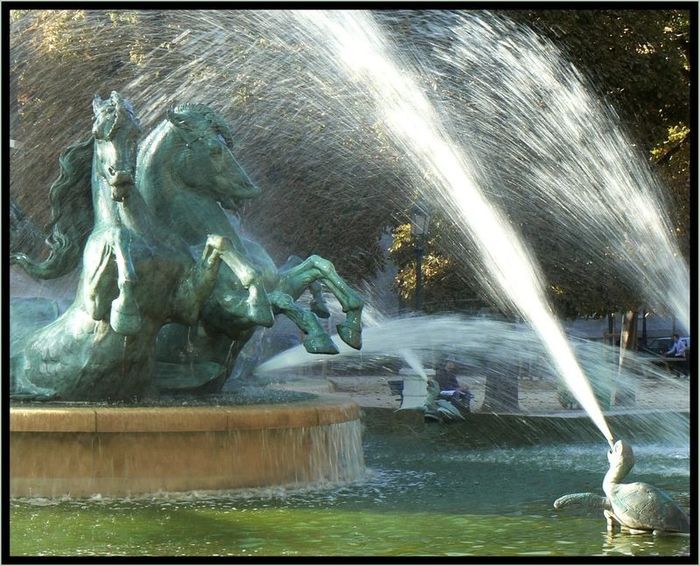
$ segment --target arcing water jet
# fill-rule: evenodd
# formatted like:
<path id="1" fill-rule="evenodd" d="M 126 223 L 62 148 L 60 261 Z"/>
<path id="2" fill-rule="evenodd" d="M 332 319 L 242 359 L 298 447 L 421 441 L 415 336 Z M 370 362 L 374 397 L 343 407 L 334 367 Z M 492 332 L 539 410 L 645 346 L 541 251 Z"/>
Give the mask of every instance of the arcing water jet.
<path id="1" fill-rule="evenodd" d="M 426 174 L 426 193 L 452 217 L 461 221 L 459 225 L 465 237 L 472 239 L 478 244 L 485 268 L 514 305 L 532 325 L 542 340 L 568 386 L 612 447 L 613 438 L 588 381 L 583 374 L 544 296 L 542 283 L 532 260 L 504 216 L 488 203 L 471 172 L 472 166 L 468 158 L 449 137 L 435 110 L 412 76 L 410 68 L 394 54 L 370 14 L 362 12 L 319 12 L 303 11 L 294 14 L 310 27 L 314 27 L 327 38 L 326 46 L 330 59 L 341 61 L 348 76 L 369 90 L 389 132 Z"/>

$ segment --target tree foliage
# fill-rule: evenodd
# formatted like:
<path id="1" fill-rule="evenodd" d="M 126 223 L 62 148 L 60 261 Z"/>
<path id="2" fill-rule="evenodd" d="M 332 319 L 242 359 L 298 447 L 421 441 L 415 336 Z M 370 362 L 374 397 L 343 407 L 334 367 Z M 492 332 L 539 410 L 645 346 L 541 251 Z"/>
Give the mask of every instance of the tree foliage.
<path id="1" fill-rule="evenodd" d="M 690 64 L 690 10 L 586 10 L 531 11 L 509 14 L 548 36 L 563 50 L 567 58 L 586 74 L 601 95 L 618 112 L 623 127 L 646 156 L 665 187 L 680 250 L 689 260 L 690 188 L 689 116 Z M 612 270 L 600 269 L 604 266 L 585 266 L 584 270 L 572 269 L 552 275 L 554 299 L 568 314 L 602 312 L 638 307 L 641 303 L 639 285 L 625 285 Z M 597 276 L 586 279 L 575 275 L 591 270 Z M 626 214 L 624 203 L 620 203 L 620 214 Z"/>
<path id="2" fill-rule="evenodd" d="M 691 75 L 690 62 L 690 11 L 673 9 L 512 11 L 507 15 L 529 25 L 552 40 L 562 49 L 569 60 L 590 77 L 592 83 L 619 114 L 623 125 L 663 180 L 668 191 L 681 250 L 689 257 L 688 228 L 690 222 L 689 187 L 690 79 Z"/>
<path id="3" fill-rule="evenodd" d="M 575 66 L 590 78 L 591 85 L 619 115 L 622 127 L 645 155 L 666 189 L 680 250 L 689 259 L 690 186 L 689 57 L 689 10 L 595 10 L 573 9 L 569 10 L 513 10 L 500 13 L 532 28 L 555 43 Z M 531 248 L 543 271 L 551 304 L 563 316 L 598 314 L 641 306 L 644 282 L 625 281 L 615 269 L 618 252 L 611 248 L 601 251 L 606 260 L 593 262 L 586 254 L 577 252 L 562 239 L 542 236 L 542 226 L 526 222 L 515 213 L 509 219 Z M 487 299 L 485 295 L 479 296 L 473 275 L 463 262 L 455 261 L 455 254 L 465 255 L 465 248 L 444 246 L 439 252 L 431 248 L 427 256 L 443 268 L 432 277 L 430 272 L 425 272 L 426 298 L 434 286 L 449 281 L 440 296 L 433 295 L 432 309 L 449 308 L 465 296 Z M 396 262 L 408 262 L 397 278 L 397 286 L 404 297 L 412 294 L 411 259 L 398 251 L 407 247 L 405 230 L 396 234 L 404 243 L 391 249 Z M 454 236 L 445 236 L 446 224 L 431 227 L 431 242 L 445 241 L 454 242 Z M 508 202 L 498 202 L 498 194 L 493 198 L 506 212 L 512 208 Z M 626 215 L 625 203 L 620 203 L 619 215 Z"/>

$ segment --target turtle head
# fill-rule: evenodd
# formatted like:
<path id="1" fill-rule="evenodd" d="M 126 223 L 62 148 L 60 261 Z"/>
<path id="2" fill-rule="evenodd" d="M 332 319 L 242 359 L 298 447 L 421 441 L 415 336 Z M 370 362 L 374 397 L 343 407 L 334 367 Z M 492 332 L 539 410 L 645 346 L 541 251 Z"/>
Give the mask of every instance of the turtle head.
<path id="1" fill-rule="evenodd" d="M 626 476 L 633 467 L 635 462 L 632 447 L 627 443 L 621 440 L 619 440 L 614 443 L 613 447 L 609 450 L 607 455 L 611 470 L 615 470 L 615 475 L 618 481 Z"/>

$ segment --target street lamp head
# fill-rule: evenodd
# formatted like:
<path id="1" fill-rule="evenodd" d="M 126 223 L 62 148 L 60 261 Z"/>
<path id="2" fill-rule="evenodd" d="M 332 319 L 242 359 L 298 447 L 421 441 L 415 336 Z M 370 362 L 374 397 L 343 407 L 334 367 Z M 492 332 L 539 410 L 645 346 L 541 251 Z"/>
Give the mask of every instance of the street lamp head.
<path id="1" fill-rule="evenodd" d="M 418 199 L 414 204 L 411 210 L 411 232 L 414 237 L 423 237 L 427 234 L 430 220 L 430 208 L 426 202 L 422 199 Z"/>

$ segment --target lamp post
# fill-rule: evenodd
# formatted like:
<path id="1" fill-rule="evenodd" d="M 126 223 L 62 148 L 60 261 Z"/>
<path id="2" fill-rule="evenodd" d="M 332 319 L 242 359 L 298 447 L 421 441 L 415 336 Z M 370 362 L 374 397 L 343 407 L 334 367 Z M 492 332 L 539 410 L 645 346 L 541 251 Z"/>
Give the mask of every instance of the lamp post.
<path id="1" fill-rule="evenodd" d="M 430 220 L 430 210 L 426 202 L 420 199 L 414 203 L 411 212 L 411 232 L 414 239 L 414 249 L 416 257 L 415 275 L 416 279 L 415 298 L 415 310 L 419 312 L 422 308 L 422 295 L 423 291 L 422 272 L 422 262 L 424 250 L 424 246 Z"/>

